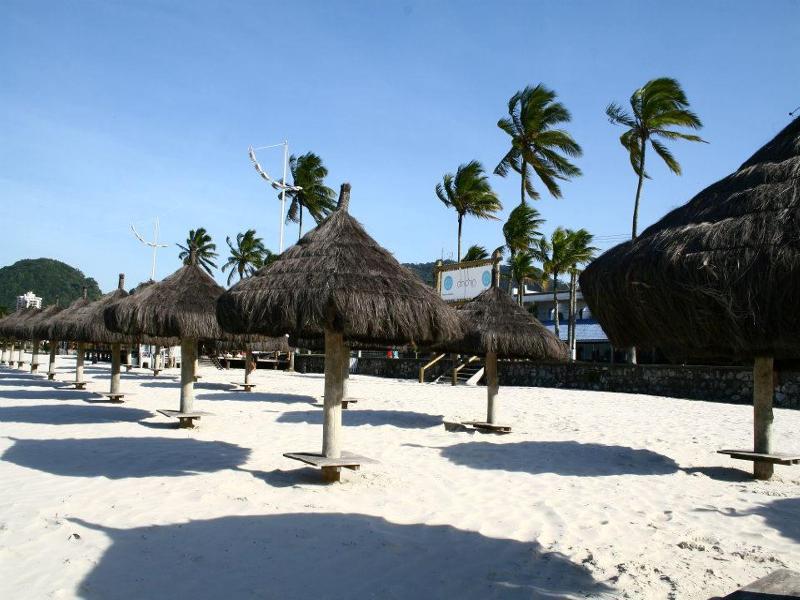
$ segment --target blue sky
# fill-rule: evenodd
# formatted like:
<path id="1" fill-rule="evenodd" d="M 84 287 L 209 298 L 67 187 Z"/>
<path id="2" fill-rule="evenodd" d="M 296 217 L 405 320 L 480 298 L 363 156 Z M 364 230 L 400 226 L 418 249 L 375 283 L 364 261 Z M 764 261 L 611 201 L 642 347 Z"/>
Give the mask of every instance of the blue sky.
<path id="1" fill-rule="evenodd" d="M 329 186 L 352 182 L 351 211 L 376 239 L 403 261 L 426 261 L 455 253 L 456 216 L 436 199 L 433 189 L 444 173 L 477 158 L 491 171 L 506 149 L 508 138 L 496 127 L 511 94 L 527 85 L 542 82 L 555 90 L 574 116 L 568 128 L 583 148 L 582 177 L 563 186 L 563 200 L 543 196 L 537 205 L 550 230 L 556 226 L 585 227 L 597 235 L 603 247 L 629 232 L 636 180 L 613 127 L 603 116 L 608 101 L 625 102 L 634 89 L 655 76 L 676 76 L 705 125 L 702 134 L 711 144 L 672 144 L 685 175 L 676 178 L 655 162 L 649 167 L 653 180 L 645 183 L 640 220 L 642 228 L 735 168 L 790 120 L 787 113 L 800 103 L 800 1 L 612 2 L 326 2 L 85 2 L 4 1 L 0 26 L 0 205 L 4 219 L 0 266 L 28 257 L 51 256 L 78 267 L 108 290 L 116 284 L 116 273 L 125 272 L 133 283 L 149 277 L 150 255 L 129 232 L 131 222 L 148 232 L 152 218 L 159 215 L 164 241 L 181 242 L 191 227 L 207 226 L 224 255 L 226 237 L 253 226 L 273 250 L 278 246 L 279 202 L 252 169 L 246 154 L 248 145 L 272 144 L 288 138 L 293 152 L 315 151 L 330 169 Z M 501 243 L 501 222 L 465 221 L 464 246 L 477 242 L 491 249 Z M 518 201 L 518 179 L 490 178 L 504 205 L 503 218 Z M 161 278 L 180 266 L 174 245 L 160 253 L 158 274 Z M 267 149 L 258 155 L 269 172 L 281 171 L 281 151 Z M 296 241 L 297 225 L 289 224 L 286 239 Z"/>

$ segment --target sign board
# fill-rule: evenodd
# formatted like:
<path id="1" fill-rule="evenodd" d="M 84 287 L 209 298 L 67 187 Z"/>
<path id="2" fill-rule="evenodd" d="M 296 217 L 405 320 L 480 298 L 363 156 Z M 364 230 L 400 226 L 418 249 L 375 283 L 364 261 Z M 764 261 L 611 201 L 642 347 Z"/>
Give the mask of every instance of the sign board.
<path id="1" fill-rule="evenodd" d="M 446 301 L 463 301 L 472 299 L 491 286 L 492 276 L 492 261 L 481 261 L 487 264 L 477 265 L 473 263 L 463 263 L 459 265 L 448 266 L 439 273 L 439 290 L 441 298 Z"/>

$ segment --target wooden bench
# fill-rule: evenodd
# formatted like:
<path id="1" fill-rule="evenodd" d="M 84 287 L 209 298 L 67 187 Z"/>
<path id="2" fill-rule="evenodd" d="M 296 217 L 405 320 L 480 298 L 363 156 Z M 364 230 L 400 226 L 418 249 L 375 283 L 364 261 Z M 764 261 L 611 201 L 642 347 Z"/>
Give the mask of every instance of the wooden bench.
<path id="1" fill-rule="evenodd" d="M 126 370 L 126 372 L 129 372 L 133 369 L 133 365 L 131 364 L 125 364 L 124 366 Z"/>
<path id="2" fill-rule="evenodd" d="M 358 403 L 358 399 L 349 398 L 341 400 L 342 409 L 348 409 L 349 404 L 354 404 Z M 321 402 L 312 404 L 317 407 L 324 407 L 324 396 Z"/>
<path id="3" fill-rule="evenodd" d="M 81 390 L 86 390 L 87 381 L 81 381 L 79 382 L 70 382 L 65 386 L 60 389 Z"/>
<path id="4" fill-rule="evenodd" d="M 38 371 L 39 363 L 32 363 L 31 366 L 31 373 L 34 373 Z"/>
<path id="5" fill-rule="evenodd" d="M 51 372 L 47 374 L 47 379 L 52 381 L 53 379 L 54 381 L 56 373 Z"/>
<path id="6" fill-rule="evenodd" d="M 785 600 L 800 598 L 800 573 L 787 569 L 779 569 L 765 577 L 755 581 L 729 595 L 719 598 L 712 598 L 711 600 Z"/>
<path id="7" fill-rule="evenodd" d="M 800 464 L 800 454 L 770 453 L 768 454 L 745 450 L 739 450 L 723 449 L 716 452 L 727 455 L 735 459 L 752 461 L 757 462 L 764 462 L 782 465 L 791 465 Z"/>
<path id="8" fill-rule="evenodd" d="M 25 362 L 23 361 L 17 361 L 17 368 L 22 368 L 25 364 Z"/>
<path id="9" fill-rule="evenodd" d="M 179 422 L 178 425 L 179 428 L 194 428 L 194 420 L 198 420 L 204 416 L 212 416 L 212 413 L 202 411 L 182 412 L 178 410 L 162 410 L 160 409 L 156 411 L 169 418 L 177 418 Z"/>
<path id="10" fill-rule="evenodd" d="M 239 391 L 250 392 L 257 385 L 254 383 L 231 382 L 232 385 L 237 386 L 233 391 Z M 243 388 L 240 391 L 239 388 Z"/>
<path id="11" fill-rule="evenodd" d="M 159 375 L 159 374 L 161 371 L 161 369 L 154 368 L 153 370 L 152 368 L 153 375 L 154 377 Z"/>
<path id="12" fill-rule="evenodd" d="M 123 403 L 123 399 L 126 394 L 120 393 L 104 393 L 103 396 L 107 398 L 109 402 L 114 403 Z"/>
<path id="13" fill-rule="evenodd" d="M 468 421 L 460 422 L 444 421 L 444 426 L 446 430 L 451 432 L 460 431 L 472 432 L 477 431 L 488 433 L 506 434 L 511 432 L 512 429 L 510 425 L 496 424 L 478 421 Z"/>
<path id="14" fill-rule="evenodd" d="M 342 452 L 340 458 L 334 458 L 326 457 L 319 453 L 291 452 L 282 454 L 284 457 L 305 463 L 321 469 L 323 480 L 330 482 L 336 482 L 340 481 L 341 468 L 346 468 L 354 471 L 358 471 L 362 464 L 374 464 L 378 461 L 347 452 Z"/>

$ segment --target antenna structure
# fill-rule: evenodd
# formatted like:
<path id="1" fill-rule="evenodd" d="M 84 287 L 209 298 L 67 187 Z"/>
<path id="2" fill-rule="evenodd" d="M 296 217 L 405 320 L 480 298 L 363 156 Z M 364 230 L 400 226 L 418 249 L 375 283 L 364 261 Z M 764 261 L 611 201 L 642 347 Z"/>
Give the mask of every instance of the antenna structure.
<path id="1" fill-rule="evenodd" d="M 249 157 L 255 169 L 262 179 L 266 181 L 276 190 L 280 191 L 281 207 L 280 221 L 279 252 L 283 252 L 284 240 L 284 233 L 285 195 L 287 191 L 293 192 L 302 190 L 301 186 L 291 186 L 286 183 L 288 164 L 288 141 L 286 140 L 278 144 L 263 146 L 257 148 L 249 147 L 248 152 Z M 256 150 L 276 148 L 283 145 L 283 176 L 280 182 L 272 178 L 261 166 L 258 162 L 255 153 Z"/>
<path id="2" fill-rule="evenodd" d="M 132 231 L 136 238 L 144 245 L 152 248 L 152 257 L 151 280 L 155 281 L 157 253 L 158 249 L 168 247 L 168 244 L 158 244 L 159 234 L 159 220 L 157 216 L 154 221 L 154 236 L 152 242 L 147 241 L 138 233 L 133 224 L 130 225 Z"/>

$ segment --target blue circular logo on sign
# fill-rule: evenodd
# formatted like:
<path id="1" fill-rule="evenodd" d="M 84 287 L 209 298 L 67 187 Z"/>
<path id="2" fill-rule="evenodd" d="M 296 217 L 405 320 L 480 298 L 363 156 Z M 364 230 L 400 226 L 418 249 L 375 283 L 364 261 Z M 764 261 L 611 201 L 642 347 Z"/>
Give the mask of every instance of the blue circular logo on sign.
<path id="1" fill-rule="evenodd" d="M 448 291 L 452 289 L 453 285 L 453 278 L 449 275 L 444 278 L 443 286 L 444 284 L 444 289 Z"/>
<path id="2" fill-rule="evenodd" d="M 484 271 L 482 275 L 482 281 L 483 285 L 487 287 L 490 286 L 491 282 L 491 273 L 488 271 Z"/>

